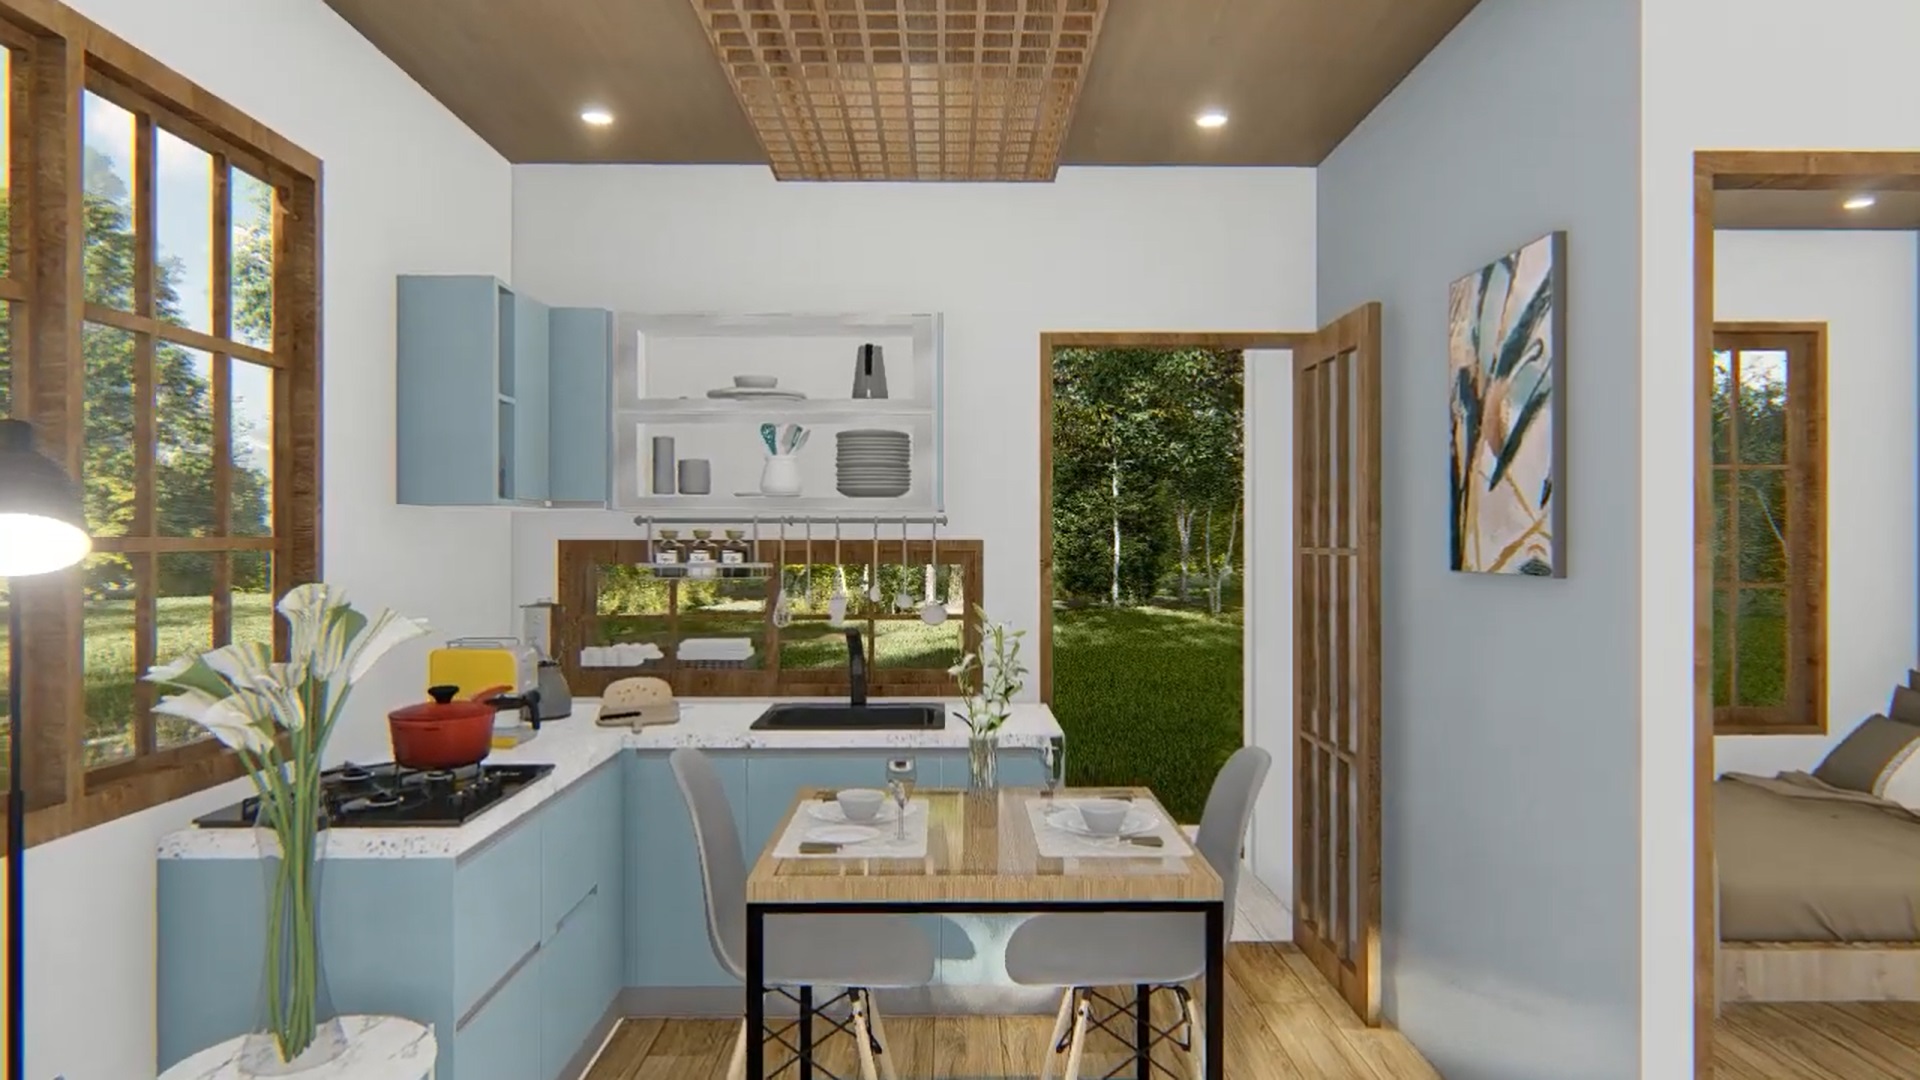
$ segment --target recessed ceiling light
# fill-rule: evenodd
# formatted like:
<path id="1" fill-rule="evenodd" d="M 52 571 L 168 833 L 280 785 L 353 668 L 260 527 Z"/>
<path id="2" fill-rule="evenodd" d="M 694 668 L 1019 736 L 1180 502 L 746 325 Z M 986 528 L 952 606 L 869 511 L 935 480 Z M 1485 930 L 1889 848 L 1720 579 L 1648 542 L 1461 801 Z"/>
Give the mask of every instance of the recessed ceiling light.
<path id="1" fill-rule="evenodd" d="M 580 119 L 587 124 L 594 126 L 608 126 L 614 121 L 611 113 L 603 109 L 595 108 L 589 108 L 581 112 Z"/>
<path id="2" fill-rule="evenodd" d="M 1218 110 L 1207 110 L 1198 114 L 1195 118 L 1196 125 L 1205 129 L 1215 129 L 1225 126 L 1228 121 L 1228 116 L 1225 112 Z"/>
<path id="3" fill-rule="evenodd" d="M 1861 210 L 1869 208 L 1875 205 L 1877 200 L 1875 196 L 1870 194 L 1864 194 L 1851 197 L 1845 200 L 1842 205 L 1846 210 Z"/>

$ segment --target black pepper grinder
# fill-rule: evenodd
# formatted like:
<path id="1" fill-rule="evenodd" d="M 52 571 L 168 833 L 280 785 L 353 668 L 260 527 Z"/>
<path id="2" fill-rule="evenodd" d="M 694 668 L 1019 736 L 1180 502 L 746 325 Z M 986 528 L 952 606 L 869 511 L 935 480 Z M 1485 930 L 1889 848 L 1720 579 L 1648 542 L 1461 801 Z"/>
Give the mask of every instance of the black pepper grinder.
<path id="1" fill-rule="evenodd" d="M 868 343 L 861 345 L 858 349 L 852 395 L 853 399 L 886 399 L 888 395 L 882 346 Z"/>

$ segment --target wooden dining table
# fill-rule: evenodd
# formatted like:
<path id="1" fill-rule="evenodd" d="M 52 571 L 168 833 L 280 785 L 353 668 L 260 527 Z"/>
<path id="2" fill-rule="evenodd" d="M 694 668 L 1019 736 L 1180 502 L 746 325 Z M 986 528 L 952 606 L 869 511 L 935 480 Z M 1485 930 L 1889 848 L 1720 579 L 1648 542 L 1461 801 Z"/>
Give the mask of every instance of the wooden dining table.
<path id="1" fill-rule="evenodd" d="M 832 795 L 811 789 L 799 792 L 748 875 L 746 903 L 746 1077 L 761 1080 L 766 1076 L 766 1014 L 764 968 L 765 919 L 770 915 L 823 914 L 1021 914 L 1051 912 L 1183 912 L 1200 914 L 1205 936 L 1204 1016 L 1206 1080 L 1224 1080 L 1224 953 L 1228 915 L 1218 874 L 1189 842 L 1184 851 L 1137 847 L 1138 855 L 1061 858 L 1043 856 L 1027 809 L 1032 799 L 1118 797 L 1149 804 L 1169 825 L 1173 821 L 1147 788 L 1061 789 L 1052 796 L 1038 789 L 1008 788 L 985 791 L 920 790 L 912 796 L 926 805 L 928 835 L 925 856 L 912 858 L 776 857 L 775 849 L 807 802 Z M 810 1076 L 809 1039 L 802 1032 L 801 1077 Z"/>

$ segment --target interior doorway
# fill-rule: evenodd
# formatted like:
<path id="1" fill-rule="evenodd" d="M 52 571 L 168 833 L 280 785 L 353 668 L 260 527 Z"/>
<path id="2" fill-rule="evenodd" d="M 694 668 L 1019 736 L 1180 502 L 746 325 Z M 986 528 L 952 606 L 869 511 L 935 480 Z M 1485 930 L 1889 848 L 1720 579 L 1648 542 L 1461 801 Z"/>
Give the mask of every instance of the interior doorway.
<path id="1" fill-rule="evenodd" d="M 1283 931 L 1369 1025 L 1379 1021 L 1380 824 L 1379 757 L 1379 306 L 1372 303 L 1313 333 L 1043 333 L 1040 352 L 1040 587 L 1037 669 L 1042 700 L 1054 706 L 1068 732 L 1068 775 L 1106 784 L 1114 779 L 1076 773 L 1075 742 L 1101 738 L 1097 727 L 1076 733 L 1058 669 L 1071 655 L 1055 651 L 1069 598 L 1057 595 L 1061 571 L 1055 471 L 1056 375 L 1067 350 L 1194 350 L 1237 354 L 1244 384 L 1240 540 L 1230 567 L 1241 595 L 1239 739 L 1268 749 L 1277 761 L 1258 804 L 1247 852 L 1253 874 L 1288 905 Z"/>
<path id="2" fill-rule="evenodd" d="M 1722 931 L 1733 933 L 1733 917 L 1721 908 L 1745 868 L 1726 865 L 1738 852 L 1716 844 L 1716 805 L 1728 796 L 1727 845 L 1734 844 L 1735 807 L 1750 815 L 1761 796 L 1751 784 L 1720 792 L 1716 737 L 1764 727 L 1781 708 L 1807 698 L 1814 719 L 1826 708 L 1819 662 L 1803 673 L 1795 665 L 1823 654 L 1824 617 L 1818 602 L 1794 598 L 1808 589 L 1808 577 L 1788 573 L 1781 583 L 1785 614 L 1769 623 L 1740 603 L 1749 591 L 1764 597 L 1773 579 L 1748 548 L 1812 551 L 1810 574 L 1824 589 L 1829 563 L 1821 546 L 1826 518 L 1795 528 L 1786 515 L 1784 534 L 1772 529 L 1764 500 L 1756 500 L 1755 530 L 1741 524 L 1741 503 L 1716 495 L 1752 472 L 1825 466 L 1824 447 L 1812 458 L 1741 452 L 1738 431 L 1778 419 L 1788 440 L 1820 438 L 1826 406 L 1823 387 L 1805 381 L 1828 368 L 1825 326 L 1716 323 L 1716 229 L 1732 226 L 1784 229 L 1860 228 L 1869 219 L 1920 208 L 1920 154 L 1905 152 L 1787 152 L 1707 151 L 1695 153 L 1694 287 L 1695 569 L 1694 735 L 1695 835 L 1694 958 L 1696 1074 L 1745 1076 L 1911 1075 L 1920 1055 L 1919 1007 L 1907 1003 L 1920 996 L 1920 941 L 1746 941 L 1747 933 L 1723 948 Z M 1744 639 L 1777 623 L 1781 664 L 1746 664 Z M 1796 420 L 1795 379 L 1819 412 Z M 1749 354 L 1757 364 L 1779 366 L 1778 378 L 1742 375 Z M 1885 453 L 1914 454 L 1910 440 L 1888 439 Z M 1835 715 L 1833 735 L 1849 730 L 1860 717 Z M 1782 499 L 1786 511 L 1808 514 L 1802 496 Z M 1858 213 L 1875 202 L 1864 193 L 1880 193 L 1881 206 L 1869 216 Z M 1919 213 L 1911 223 L 1866 227 L 1920 229 Z M 1776 733 L 1795 731 L 1790 715 Z M 1759 457 L 1783 457 L 1778 465 L 1757 462 Z"/>

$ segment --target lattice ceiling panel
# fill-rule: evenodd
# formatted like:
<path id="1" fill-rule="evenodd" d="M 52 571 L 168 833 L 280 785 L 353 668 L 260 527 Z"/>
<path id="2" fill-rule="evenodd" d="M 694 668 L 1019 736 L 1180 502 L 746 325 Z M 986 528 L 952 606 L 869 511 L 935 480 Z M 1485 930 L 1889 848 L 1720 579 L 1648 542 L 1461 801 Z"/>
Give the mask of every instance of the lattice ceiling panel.
<path id="1" fill-rule="evenodd" d="M 909 180 L 1048 181 L 1055 177 L 1062 143 L 1099 33 L 1108 0 L 691 0 L 779 180 Z"/>

